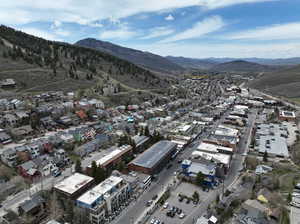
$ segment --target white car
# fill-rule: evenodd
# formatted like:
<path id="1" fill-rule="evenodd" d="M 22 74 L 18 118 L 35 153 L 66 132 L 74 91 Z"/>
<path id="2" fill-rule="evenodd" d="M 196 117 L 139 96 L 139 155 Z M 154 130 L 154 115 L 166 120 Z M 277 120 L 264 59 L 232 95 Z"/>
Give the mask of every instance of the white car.
<path id="1" fill-rule="evenodd" d="M 150 223 L 153 224 L 156 222 L 155 218 L 154 220 L 153 218 Z"/>
<path id="2" fill-rule="evenodd" d="M 168 208 L 169 204 L 167 201 L 165 204 L 164 202 L 163 208 L 166 209 Z"/>
<path id="3" fill-rule="evenodd" d="M 182 212 L 179 216 L 180 219 L 183 219 L 185 216 L 184 212 L 183 214 Z"/>

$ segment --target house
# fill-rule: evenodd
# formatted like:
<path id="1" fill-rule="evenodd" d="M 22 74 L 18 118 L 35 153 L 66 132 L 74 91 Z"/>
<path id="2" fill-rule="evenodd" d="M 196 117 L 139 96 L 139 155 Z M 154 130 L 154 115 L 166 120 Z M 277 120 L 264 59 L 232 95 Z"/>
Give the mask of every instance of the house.
<path id="1" fill-rule="evenodd" d="M 248 199 L 242 204 L 242 208 L 240 209 L 240 213 L 237 215 L 238 223 L 243 224 L 253 224 L 251 223 L 260 224 L 268 224 L 269 222 L 266 217 L 268 217 L 270 211 L 267 207 L 256 200 L 252 200 Z"/>
<path id="2" fill-rule="evenodd" d="M 8 113 L 4 115 L 3 118 L 5 125 L 11 127 L 16 127 L 18 124 L 18 118 L 13 114 Z"/>
<path id="3" fill-rule="evenodd" d="M 259 175 L 264 174 L 265 174 L 272 171 L 273 169 L 274 168 L 264 165 L 259 165 L 256 167 L 255 174 Z"/>
<path id="4" fill-rule="evenodd" d="M 150 139 L 149 137 L 141 135 L 135 135 L 133 138 L 134 141 L 136 146 L 136 148 L 135 146 L 136 152 L 142 152 L 146 149 Z"/>
<path id="5" fill-rule="evenodd" d="M 31 135 L 35 132 L 34 131 L 30 125 L 24 125 L 26 126 L 17 127 L 19 128 L 14 128 L 11 130 L 12 134 L 19 138 L 23 138 L 29 135 Z"/>
<path id="6" fill-rule="evenodd" d="M 21 162 L 26 162 L 30 160 L 31 159 L 31 155 L 29 151 L 29 147 L 26 145 L 23 145 L 15 147 L 16 152 L 19 160 Z"/>
<path id="7" fill-rule="evenodd" d="M 2 153 L 1 158 L 2 162 L 10 167 L 16 167 L 14 166 L 18 163 L 17 162 L 18 157 L 15 149 L 13 148 L 9 148 L 5 150 Z"/>
<path id="8" fill-rule="evenodd" d="M 6 89 L 12 88 L 16 87 L 16 83 L 14 79 L 9 78 L 7 79 L 1 80 L 0 83 L 1 88 Z"/>
<path id="9" fill-rule="evenodd" d="M 11 143 L 12 141 L 11 137 L 2 129 L 0 129 L 0 144 L 4 144 L 3 145 Z"/>
<path id="10" fill-rule="evenodd" d="M 38 169 L 40 172 L 42 176 L 48 176 L 52 174 L 53 172 L 58 171 L 58 167 L 56 165 L 53 160 L 53 158 L 51 158 L 47 155 L 43 155 L 38 157 L 34 159 L 33 158 L 33 162 L 37 165 Z"/>
<path id="11" fill-rule="evenodd" d="M 18 170 L 19 174 L 25 178 L 26 178 L 32 181 L 36 178 L 40 176 L 40 172 L 38 171 L 38 167 L 34 162 L 30 160 L 18 166 Z"/>
<path id="12" fill-rule="evenodd" d="M 30 199 L 25 201 L 19 205 L 18 209 L 19 215 L 24 216 L 22 215 L 27 216 L 25 217 L 31 221 L 29 222 L 34 224 L 37 223 L 41 223 L 40 221 L 44 218 L 46 217 L 46 203 L 45 199 L 41 196 L 36 194 L 37 195 L 33 195 Z"/>
<path id="13" fill-rule="evenodd" d="M 40 154 L 41 156 L 41 146 L 37 143 L 32 143 L 27 145 L 28 147 L 29 152 L 31 156 L 31 158 L 35 158 L 39 156 Z"/>
<path id="14" fill-rule="evenodd" d="M 19 125 L 24 125 L 29 124 L 29 114 L 24 111 L 16 111 L 15 114 L 18 120 Z"/>
<path id="15" fill-rule="evenodd" d="M 43 127 L 48 130 L 51 130 L 57 126 L 57 123 L 51 118 L 53 117 L 47 116 L 42 118 L 41 117 L 40 121 Z"/>

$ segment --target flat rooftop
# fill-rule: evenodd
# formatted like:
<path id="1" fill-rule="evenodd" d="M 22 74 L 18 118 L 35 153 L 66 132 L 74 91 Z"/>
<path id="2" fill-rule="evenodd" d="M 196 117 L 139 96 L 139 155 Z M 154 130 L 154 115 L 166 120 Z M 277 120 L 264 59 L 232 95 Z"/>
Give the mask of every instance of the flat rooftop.
<path id="1" fill-rule="evenodd" d="M 258 150 L 260 153 L 264 153 L 266 151 L 270 154 L 277 155 L 275 156 L 289 157 L 289 153 L 288 151 L 286 139 L 282 137 L 278 136 L 261 136 L 258 142 Z"/>
<path id="2" fill-rule="evenodd" d="M 238 137 L 239 130 L 232 128 L 222 125 L 219 125 L 215 131 L 214 135 L 215 133 L 215 135 L 228 136 Z"/>
<path id="3" fill-rule="evenodd" d="M 115 187 L 123 181 L 123 178 L 114 176 L 111 176 L 105 180 L 98 185 L 93 188 L 85 193 L 77 199 L 78 202 L 83 203 L 90 206 L 101 197 L 104 197 L 105 195 L 110 194 Z"/>
<path id="4" fill-rule="evenodd" d="M 104 166 L 111 161 L 116 158 L 131 150 L 132 148 L 132 147 L 128 145 L 124 145 L 114 150 L 105 156 L 100 159 L 96 161 L 96 164 L 99 166 Z M 88 166 L 91 167 L 91 165 Z"/>
<path id="5" fill-rule="evenodd" d="M 63 192 L 65 192 L 69 194 L 73 194 L 74 193 L 83 187 L 87 184 L 93 181 L 94 178 L 78 173 L 76 173 L 71 176 L 65 179 L 53 187 Z"/>
<path id="6" fill-rule="evenodd" d="M 218 153 L 209 153 L 197 151 L 195 151 L 192 153 L 192 157 L 196 158 L 197 157 L 201 157 L 205 159 L 210 161 L 213 160 L 214 162 L 221 163 L 225 165 L 229 165 L 229 164 L 231 160 L 231 156 L 226 154 Z"/>
<path id="7" fill-rule="evenodd" d="M 204 151 L 214 153 L 218 153 L 220 151 L 233 152 L 233 149 L 229 147 L 226 147 L 218 145 L 202 142 L 201 142 L 199 146 L 198 144 L 197 150 L 200 151 Z"/>
<path id="8" fill-rule="evenodd" d="M 149 168 L 152 168 L 167 155 L 173 151 L 177 146 L 177 144 L 173 142 L 165 140 L 163 140 L 158 142 L 152 146 L 144 152 L 130 163 L 138 166 Z"/>

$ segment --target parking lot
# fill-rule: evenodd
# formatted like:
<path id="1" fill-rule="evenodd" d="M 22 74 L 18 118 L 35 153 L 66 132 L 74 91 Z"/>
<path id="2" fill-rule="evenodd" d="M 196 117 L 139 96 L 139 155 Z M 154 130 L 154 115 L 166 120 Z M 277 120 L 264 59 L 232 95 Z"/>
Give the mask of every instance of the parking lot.
<path id="1" fill-rule="evenodd" d="M 192 184 L 183 182 L 179 185 L 176 190 L 172 191 L 170 196 L 167 201 L 168 206 L 169 207 L 165 208 L 163 206 L 156 210 L 147 223 L 151 223 L 155 220 L 159 220 L 161 224 L 162 223 L 167 224 L 179 224 L 183 223 L 184 219 L 191 214 L 192 214 L 195 209 L 200 205 L 202 201 L 205 201 L 209 194 L 209 192 L 205 192 L 200 188 Z M 191 198 L 196 190 L 199 194 L 199 200 L 200 198 L 198 205 L 194 204 L 192 200 L 189 200 L 189 203 L 187 198 L 185 198 L 181 201 L 178 199 L 181 198 L 177 195 L 184 195 Z M 174 210 L 174 216 L 172 217 L 167 215 L 167 213 L 173 209 L 171 208 L 176 209 L 176 213 Z M 180 217 L 180 213 L 184 213 L 184 217 Z"/>

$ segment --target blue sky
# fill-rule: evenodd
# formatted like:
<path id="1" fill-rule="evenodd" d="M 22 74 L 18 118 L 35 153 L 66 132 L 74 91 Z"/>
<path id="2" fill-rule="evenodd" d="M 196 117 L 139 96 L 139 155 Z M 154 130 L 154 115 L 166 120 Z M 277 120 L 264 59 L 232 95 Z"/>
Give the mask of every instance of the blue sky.
<path id="1" fill-rule="evenodd" d="M 7 25 L 31 34 L 52 40 L 64 41 L 72 43 L 84 38 L 90 37 L 111 42 L 125 46 L 164 55 L 182 56 L 198 58 L 217 57 L 253 57 L 276 58 L 300 57 L 300 0 L 152 0 L 148 1 L 140 0 L 61 0 L 57 1 L 41 0 L 0 0 L 0 23 Z"/>

